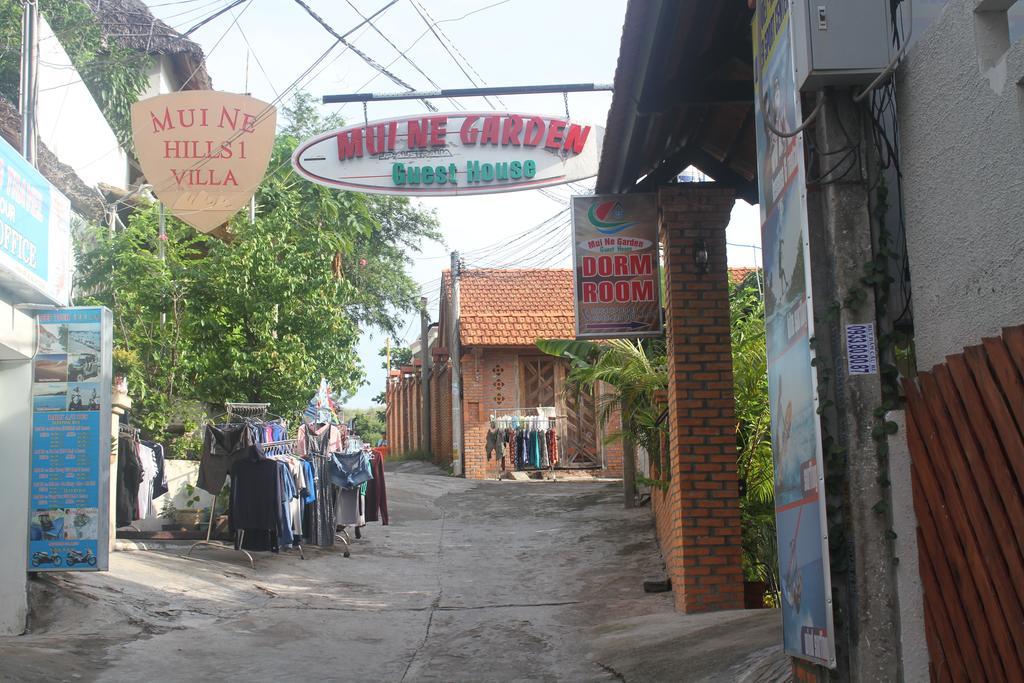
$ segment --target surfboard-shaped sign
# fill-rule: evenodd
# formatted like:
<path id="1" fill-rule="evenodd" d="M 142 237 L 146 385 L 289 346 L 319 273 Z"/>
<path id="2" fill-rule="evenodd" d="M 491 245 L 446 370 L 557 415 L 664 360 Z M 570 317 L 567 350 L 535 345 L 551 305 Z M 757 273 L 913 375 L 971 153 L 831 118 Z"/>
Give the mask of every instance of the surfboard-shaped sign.
<path id="1" fill-rule="evenodd" d="M 300 144 L 291 158 L 296 172 L 310 181 L 330 187 L 373 194 L 425 196 L 451 196 L 485 194 L 541 188 L 580 180 L 597 175 L 604 129 L 565 118 L 518 113 L 494 112 L 457 112 L 379 120 L 318 135 Z"/>

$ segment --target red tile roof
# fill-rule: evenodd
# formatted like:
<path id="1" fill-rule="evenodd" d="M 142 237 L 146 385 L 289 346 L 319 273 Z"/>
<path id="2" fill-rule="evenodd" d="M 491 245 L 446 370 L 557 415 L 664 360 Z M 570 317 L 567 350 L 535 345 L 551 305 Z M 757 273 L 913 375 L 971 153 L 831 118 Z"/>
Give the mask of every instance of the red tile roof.
<path id="1" fill-rule="evenodd" d="M 460 280 L 460 299 L 461 343 L 465 346 L 532 346 L 537 338 L 573 339 L 575 335 L 573 298 L 573 277 L 571 269 L 481 269 L 463 271 Z"/>
<path id="2" fill-rule="evenodd" d="M 571 269 L 473 269 L 462 271 L 460 282 L 461 344 L 465 346 L 533 346 L 537 338 L 575 339 L 575 325 L 573 299 L 573 274 Z M 729 277 L 732 282 L 741 282 L 754 268 L 729 268 Z M 450 274 L 446 269 L 442 274 L 443 297 L 450 298 Z"/>
<path id="3" fill-rule="evenodd" d="M 752 267 L 733 267 L 729 269 L 729 276 L 730 282 L 737 284 L 741 282 L 751 273 L 755 272 L 756 269 Z"/>

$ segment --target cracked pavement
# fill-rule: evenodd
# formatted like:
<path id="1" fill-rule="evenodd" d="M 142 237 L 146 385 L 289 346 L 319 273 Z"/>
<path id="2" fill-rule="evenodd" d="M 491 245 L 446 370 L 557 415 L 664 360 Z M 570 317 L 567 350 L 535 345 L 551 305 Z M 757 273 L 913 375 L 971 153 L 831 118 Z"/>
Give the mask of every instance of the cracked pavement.
<path id="1" fill-rule="evenodd" d="M 696 681 L 781 680 L 779 646 L 781 627 L 777 613 L 769 610 L 686 616 L 674 612 L 671 594 L 644 594 L 641 580 L 664 573 L 649 508 L 623 510 L 619 485 L 604 483 L 478 482 L 449 478 L 424 463 L 388 464 L 388 493 L 392 525 L 369 525 L 346 560 L 339 545 L 332 549 L 306 548 L 304 561 L 295 553 L 257 553 L 255 570 L 240 553 L 200 547 L 187 559 L 187 545 L 112 554 L 110 572 L 44 574 L 31 581 L 32 618 L 28 635 L 0 640 L 0 680 L 135 681 L 221 680 L 464 681 Z"/>

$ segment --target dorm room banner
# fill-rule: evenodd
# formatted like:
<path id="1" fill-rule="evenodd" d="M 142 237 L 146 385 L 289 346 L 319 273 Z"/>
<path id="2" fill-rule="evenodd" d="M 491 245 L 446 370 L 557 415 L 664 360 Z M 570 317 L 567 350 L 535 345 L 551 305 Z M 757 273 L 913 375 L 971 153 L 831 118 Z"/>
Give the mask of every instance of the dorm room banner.
<path id="1" fill-rule="evenodd" d="M 79 570 L 106 570 L 108 565 L 109 517 L 109 470 L 111 445 L 112 313 L 104 307 L 58 309 L 39 313 L 37 317 L 37 351 L 33 364 L 29 548 L 28 571 Z"/>
<path id="2" fill-rule="evenodd" d="M 789 7 L 788 0 L 768 0 L 759 3 L 753 26 L 754 59 L 759 68 L 755 84 L 757 146 L 765 280 L 766 329 L 772 437 L 775 465 L 775 498 L 785 651 L 790 655 L 835 668 L 835 650 L 820 425 L 817 413 L 817 381 L 810 341 L 814 334 L 810 284 L 806 177 L 802 134 L 785 138 L 774 135 L 766 124 L 766 119 L 779 131 L 793 131 L 803 118 L 794 76 Z"/>
<path id="3" fill-rule="evenodd" d="M 661 336 L 663 328 L 658 251 L 658 215 L 655 195 L 650 194 L 574 196 L 572 202 L 574 277 L 574 301 L 577 339 Z"/>

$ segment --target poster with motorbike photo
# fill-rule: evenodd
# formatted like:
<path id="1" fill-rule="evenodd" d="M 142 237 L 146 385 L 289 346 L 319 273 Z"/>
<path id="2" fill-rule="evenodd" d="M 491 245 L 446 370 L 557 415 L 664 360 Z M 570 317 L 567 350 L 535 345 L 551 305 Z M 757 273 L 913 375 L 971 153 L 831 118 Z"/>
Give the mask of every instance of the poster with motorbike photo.
<path id="1" fill-rule="evenodd" d="M 110 532 L 109 460 L 111 427 L 112 315 L 105 307 L 58 309 L 38 312 L 36 321 L 40 352 L 34 359 L 28 568 L 30 572 L 107 570 Z"/>

